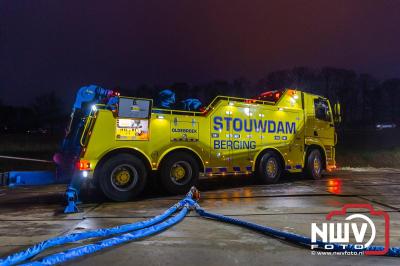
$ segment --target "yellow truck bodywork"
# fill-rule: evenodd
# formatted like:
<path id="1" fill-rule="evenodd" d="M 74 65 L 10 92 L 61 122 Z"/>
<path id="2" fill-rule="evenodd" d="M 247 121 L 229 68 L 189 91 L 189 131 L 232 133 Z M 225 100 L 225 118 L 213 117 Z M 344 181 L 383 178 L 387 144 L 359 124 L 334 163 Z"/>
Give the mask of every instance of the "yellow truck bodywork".
<path id="1" fill-rule="evenodd" d="M 161 109 L 152 109 L 151 116 L 146 125 L 148 128 L 145 136 L 138 138 L 131 136 L 133 130 L 126 132 L 118 125 L 125 123 L 124 118 L 117 117 L 117 113 L 110 110 L 102 109 L 100 105 L 87 119 L 81 141 L 83 146 L 83 151 L 80 159 L 91 164 L 89 171 L 95 170 L 99 161 L 111 154 L 117 153 L 121 151 L 131 151 L 145 161 L 145 165 L 152 170 L 158 170 L 166 155 L 178 149 L 186 150 L 194 155 L 198 160 L 201 171 L 208 175 L 248 173 L 255 171 L 259 155 L 268 149 L 274 150 L 281 156 L 285 169 L 290 172 L 301 172 L 305 166 L 307 147 L 315 147 L 319 148 L 323 156 L 325 168 L 329 170 L 335 167 L 335 147 L 336 138 L 332 115 L 330 119 L 322 120 L 316 117 L 316 99 L 324 99 L 319 96 L 291 89 L 287 89 L 276 103 L 231 97 L 219 96 L 207 107 L 205 112 L 197 112 Z M 329 106 L 329 112 L 332 112 L 329 103 L 325 98 Z"/>

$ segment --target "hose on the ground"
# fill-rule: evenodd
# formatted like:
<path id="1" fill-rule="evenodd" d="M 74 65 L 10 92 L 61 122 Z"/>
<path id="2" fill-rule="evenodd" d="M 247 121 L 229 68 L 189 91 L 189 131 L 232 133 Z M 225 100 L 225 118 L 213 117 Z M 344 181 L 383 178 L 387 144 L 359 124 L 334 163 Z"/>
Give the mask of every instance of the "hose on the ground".
<path id="1" fill-rule="evenodd" d="M 325 251 L 347 252 L 380 251 L 384 250 L 384 246 L 371 246 L 361 249 L 352 244 L 346 245 L 342 245 L 334 243 L 325 243 L 319 240 L 315 243 L 311 243 L 311 238 L 304 236 L 275 229 L 273 228 L 260 225 L 253 223 L 230 217 L 219 214 L 212 213 L 208 212 L 201 208 L 197 206 L 196 211 L 200 216 L 222 222 L 233 224 L 253 230 L 278 238 L 291 242 L 298 245 L 304 246 L 311 247 L 312 244 L 317 244 L 320 250 L 324 250 L 325 245 L 329 245 L 333 248 Z M 385 255 L 385 256 L 389 256 L 396 257 L 400 256 L 400 247 L 391 247 Z"/>
<path id="2" fill-rule="evenodd" d="M 192 201 L 192 192 L 189 192 L 187 196 L 182 200 L 177 203 L 168 209 L 163 213 L 148 220 L 143 221 L 130 224 L 121 225 L 116 227 L 91 230 L 84 232 L 65 235 L 52 238 L 39 243 L 27 249 L 20 252 L 16 253 L 10 255 L 4 259 L 0 259 L 0 266 L 7 265 L 11 265 L 19 263 L 31 258 L 49 248 L 61 245 L 91 238 L 102 237 L 106 237 L 112 235 L 120 234 L 148 227 L 158 223 L 164 220 L 170 216 L 185 205 L 188 201 Z"/>
<path id="3" fill-rule="evenodd" d="M 208 212 L 201 208 L 197 203 L 199 196 L 198 192 L 194 187 L 185 198 L 160 215 L 148 220 L 136 223 L 110 228 L 94 230 L 57 237 L 42 242 L 21 252 L 13 254 L 2 260 L 0 258 L 0 266 L 20 263 L 38 254 L 44 250 L 61 244 L 70 243 L 85 239 L 97 237 L 106 237 L 112 235 L 118 235 L 97 242 L 69 249 L 65 251 L 47 256 L 37 261 L 30 262 L 25 265 L 52 265 L 56 264 L 99 251 L 103 249 L 148 236 L 156 234 L 176 224 L 184 219 L 190 209 L 194 208 L 199 215 L 206 218 L 241 226 L 250 229 L 299 245 L 309 247 L 313 244 L 317 244 L 319 250 L 324 250 L 324 245 L 329 244 L 332 248 L 326 251 L 356 252 L 365 251 L 381 251 L 385 248 L 381 246 L 370 246 L 364 249 L 358 249 L 353 245 L 343 245 L 332 243 L 326 243 L 319 241 L 312 243 L 309 237 L 283 231 L 269 227 L 218 214 Z M 393 247 L 384 255 L 389 256 L 400 256 L 400 247 Z M 177 215 L 171 217 L 177 210 L 180 210 Z"/>
<path id="4" fill-rule="evenodd" d="M 103 249 L 118 245 L 130 241 L 135 240 L 159 233 L 164 230 L 170 227 L 183 220 L 187 214 L 189 210 L 189 205 L 183 207 L 177 215 L 161 223 L 136 231 L 129 232 L 124 234 L 107 239 L 91 244 L 81 246 L 67 250 L 66 251 L 50 255 L 43 258 L 38 261 L 30 262 L 22 265 L 26 266 L 53 265 L 64 262 L 99 251 Z"/>

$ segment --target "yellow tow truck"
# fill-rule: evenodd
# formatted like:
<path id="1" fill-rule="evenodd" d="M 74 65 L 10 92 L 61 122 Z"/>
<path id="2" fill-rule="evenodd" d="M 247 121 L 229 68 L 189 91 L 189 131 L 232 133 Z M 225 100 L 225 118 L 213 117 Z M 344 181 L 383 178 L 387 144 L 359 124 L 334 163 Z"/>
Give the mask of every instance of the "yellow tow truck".
<path id="1" fill-rule="evenodd" d="M 108 198 L 118 201 L 128 200 L 141 193 L 151 172 L 156 172 L 160 182 L 167 192 L 178 194 L 186 193 L 198 180 L 200 174 L 207 176 L 241 174 L 252 174 L 262 183 L 276 183 L 284 171 L 294 173 L 303 171 L 312 178 L 319 179 L 323 170 L 329 171 L 335 168 L 335 152 L 336 136 L 334 122 L 340 120 L 340 112 L 333 112 L 329 102 L 326 98 L 292 89 L 266 92 L 252 99 L 218 96 L 206 107 L 199 111 L 188 111 L 153 108 L 153 100 L 119 96 L 113 109 L 100 104 L 94 105 L 90 114 L 86 119 L 80 142 L 82 149 L 77 164 L 78 175 L 95 183 Z M 340 108 L 335 105 L 335 111 Z"/>

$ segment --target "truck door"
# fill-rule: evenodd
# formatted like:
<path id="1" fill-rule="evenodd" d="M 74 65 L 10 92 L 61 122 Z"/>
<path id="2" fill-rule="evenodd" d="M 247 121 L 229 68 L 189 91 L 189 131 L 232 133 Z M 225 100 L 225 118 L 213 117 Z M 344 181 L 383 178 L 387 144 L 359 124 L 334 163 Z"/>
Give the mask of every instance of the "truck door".
<path id="1" fill-rule="evenodd" d="M 309 117 L 308 121 L 307 121 L 309 128 L 308 134 L 315 138 L 318 138 L 322 142 L 324 146 L 334 146 L 334 123 L 332 118 L 332 114 L 330 106 L 328 100 L 321 97 L 313 97 L 313 101 L 312 105 L 314 108 L 312 117 Z"/>

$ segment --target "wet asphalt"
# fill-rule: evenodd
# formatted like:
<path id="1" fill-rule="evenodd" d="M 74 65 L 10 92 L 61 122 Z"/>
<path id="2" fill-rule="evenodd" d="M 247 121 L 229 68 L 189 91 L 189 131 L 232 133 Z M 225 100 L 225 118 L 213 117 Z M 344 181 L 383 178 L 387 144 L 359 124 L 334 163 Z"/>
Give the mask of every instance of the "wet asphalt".
<path id="1" fill-rule="evenodd" d="M 255 183 L 251 176 L 227 176 L 201 180 L 199 187 L 201 194 L 200 206 L 209 211 L 227 215 L 294 233 L 310 236 L 311 224 L 324 222 L 327 214 L 332 211 L 341 209 L 344 204 L 370 204 L 377 210 L 385 210 L 390 216 L 390 246 L 400 246 L 400 170 L 390 169 L 355 169 L 326 174 L 321 180 L 309 180 L 300 175 L 285 175 L 277 185 L 260 185 Z M 67 263 L 71 265 L 241 265 L 324 265 L 400 265 L 400 258 L 364 256 L 313 255 L 309 249 L 239 227 L 205 219 L 192 212 L 180 223 L 157 235 L 104 250 Z M 86 202 L 80 205 L 81 212 L 76 214 L 63 214 L 64 196 L 65 185 L 55 185 L 43 187 L 10 189 L 0 188 L 0 258 L 48 238 L 64 234 L 140 221 L 159 214 L 182 198 L 182 196 L 168 196 L 156 189 L 149 188 L 141 199 L 130 202 L 119 203 L 106 201 L 94 194 L 86 195 Z M 374 244 L 384 244 L 384 218 L 375 216 L 374 220 L 377 230 L 377 235 Z M 50 249 L 34 259 L 90 242 L 87 241 Z M 351 209 L 355 213 L 369 213 L 364 209 Z"/>

